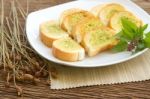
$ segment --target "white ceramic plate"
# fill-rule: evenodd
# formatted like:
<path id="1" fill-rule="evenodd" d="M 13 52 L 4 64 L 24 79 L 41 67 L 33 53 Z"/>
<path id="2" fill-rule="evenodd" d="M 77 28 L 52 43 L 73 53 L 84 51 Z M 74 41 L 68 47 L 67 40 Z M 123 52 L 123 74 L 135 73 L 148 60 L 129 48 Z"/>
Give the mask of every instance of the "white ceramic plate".
<path id="1" fill-rule="evenodd" d="M 146 23 L 150 25 L 150 17 L 145 11 L 135 4 L 129 0 L 78 0 L 80 1 L 75 1 L 59 5 L 42 10 L 34 12 L 28 15 L 26 26 L 26 31 L 28 40 L 31 45 L 35 50 L 37 53 L 50 61 L 61 64 L 70 66 L 81 67 L 95 67 L 106 66 L 123 62 L 131 59 L 140 55 L 146 51 L 147 49 L 134 55 L 130 55 L 132 54 L 128 52 L 115 53 L 109 52 L 105 52 L 98 55 L 94 57 L 86 57 L 84 60 L 76 62 L 70 62 L 62 61 L 56 58 L 52 55 L 51 49 L 47 47 L 40 41 L 39 34 L 39 24 L 45 21 L 56 19 L 59 19 L 60 14 L 65 10 L 71 8 L 81 8 L 87 10 L 88 10 L 95 6 L 99 4 L 110 3 L 115 2 L 113 3 L 118 3 L 123 5 L 129 10 L 136 15 L 141 19 L 142 19 L 144 23 Z M 147 29 L 150 30 L 150 27 Z"/>

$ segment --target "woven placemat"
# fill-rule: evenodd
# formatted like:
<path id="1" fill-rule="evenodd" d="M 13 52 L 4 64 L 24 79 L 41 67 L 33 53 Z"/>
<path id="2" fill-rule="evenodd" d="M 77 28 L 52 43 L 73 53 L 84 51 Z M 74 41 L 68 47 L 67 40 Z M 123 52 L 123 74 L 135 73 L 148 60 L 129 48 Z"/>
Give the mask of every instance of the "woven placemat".
<path id="1" fill-rule="evenodd" d="M 51 73 L 50 71 L 51 77 L 50 76 L 51 81 L 51 89 L 65 89 L 78 87 L 87 86 L 97 85 L 112 84 L 116 84 L 128 82 L 142 81 L 150 79 L 150 50 L 147 51 L 147 52 L 140 56 L 129 61 L 119 64 L 105 67 L 95 68 L 77 68 L 65 66 L 61 66 L 57 64 L 51 64 Z"/>

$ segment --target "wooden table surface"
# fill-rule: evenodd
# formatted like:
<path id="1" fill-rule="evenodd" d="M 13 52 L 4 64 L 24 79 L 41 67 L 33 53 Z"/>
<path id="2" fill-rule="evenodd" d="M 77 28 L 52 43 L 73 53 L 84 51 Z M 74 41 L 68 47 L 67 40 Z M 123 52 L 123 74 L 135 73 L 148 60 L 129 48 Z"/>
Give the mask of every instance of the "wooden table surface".
<path id="1" fill-rule="evenodd" d="M 119 98 L 124 99 L 133 99 L 150 98 L 150 80 L 148 81 L 138 82 L 122 84 L 112 85 L 97 86 L 87 87 L 78 88 L 65 90 L 49 90 L 51 89 L 47 86 L 42 84 L 38 84 L 38 86 L 30 85 L 31 84 L 22 85 L 24 90 L 24 95 L 23 95 L 25 99 L 37 99 L 54 98 L 66 98 L 73 99 L 78 97 L 79 99 L 82 98 L 104 98 L 115 99 Z M 30 4 L 29 6 L 30 8 L 29 12 L 44 8 L 67 2 L 72 1 L 70 0 L 28 0 Z M 15 99 L 20 97 L 17 97 L 16 90 L 12 87 L 8 89 L 4 87 L 4 83 L 0 78 L 0 99 Z M 133 1 L 144 9 L 149 13 L 150 13 L 150 0 L 135 0 Z M 25 0 L 17 0 L 23 5 L 21 6 L 25 7 Z M 4 0 L 6 3 L 7 1 L 6 5 L 9 5 L 7 4 L 12 0 Z M 5 9 L 6 11 L 6 12 L 10 9 Z"/>

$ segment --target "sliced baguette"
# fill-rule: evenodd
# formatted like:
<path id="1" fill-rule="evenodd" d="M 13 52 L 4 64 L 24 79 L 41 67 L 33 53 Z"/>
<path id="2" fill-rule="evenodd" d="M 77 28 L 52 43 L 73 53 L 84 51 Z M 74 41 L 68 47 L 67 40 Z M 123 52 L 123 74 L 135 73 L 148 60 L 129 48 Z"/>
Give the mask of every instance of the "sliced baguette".
<path id="1" fill-rule="evenodd" d="M 125 11 L 125 9 L 122 5 L 114 3 L 110 3 L 112 4 L 108 4 L 106 5 L 100 10 L 99 15 L 100 18 L 105 25 L 108 25 L 111 17 L 116 13 L 117 13 L 121 11 Z"/>
<path id="2" fill-rule="evenodd" d="M 76 42 L 70 38 L 68 37 L 69 38 L 65 38 L 54 41 L 53 45 L 52 50 L 53 55 L 57 58 L 64 61 L 73 61 L 71 62 L 76 61 L 83 60 L 85 56 L 85 52 L 84 48 L 83 48 Z"/>
<path id="3" fill-rule="evenodd" d="M 40 25 L 40 36 L 41 40 L 46 46 L 51 47 L 52 47 L 52 45 L 53 41 L 54 41 L 61 38 L 68 37 L 69 35 L 63 30 L 62 30 L 57 21 L 53 20 L 45 22 Z"/>
<path id="4" fill-rule="evenodd" d="M 84 36 L 86 32 L 96 29 L 103 26 L 103 25 L 99 18 L 91 18 L 93 19 L 89 18 L 84 19 L 86 20 L 80 22 L 77 24 L 76 25 L 73 29 L 73 33 L 72 31 L 73 35 L 73 37 L 78 43 L 82 43 L 80 42 L 82 41 Z"/>
<path id="5" fill-rule="evenodd" d="M 93 18 L 95 17 L 93 14 L 87 11 L 83 10 L 81 10 L 81 11 L 69 14 L 64 18 L 62 22 L 61 27 L 65 30 L 72 36 L 72 31 L 73 27 L 81 21 L 88 17 Z"/>
<path id="6" fill-rule="evenodd" d="M 68 9 L 61 13 L 63 14 L 60 15 L 59 22 L 62 27 L 63 25 L 63 21 L 65 18 L 66 17 L 69 15 L 70 15 L 74 13 L 82 11 L 82 9 L 74 8 L 70 8 L 72 9 Z"/>
<path id="7" fill-rule="evenodd" d="M 142 25 L 142 21 L 135 16 L 131 13 L 127 11 L 122 11 L 124 12 L 119 12 L 113 15 L 110 20 L 110 27 L 114 29 L 116 32 L 120 32 L 122 30 L 122 26 L 121 22 L 122 18 L 125 18 L 131 21 L 137 25 L 138 26 Z"/>
<path id="8" fill-rule="evenodd" d="M 90 31 L 85 34 L 84 39 L 82 43 L 85 49 L 88 54 L 88 56 L 94 56 L 103 51 L 107 50 L 111 48 L 115 45 L 117 44 L 117 40 L 114 38 L 113 37 L 115 34 L 115 32 L 111 29 L 107 27 L 102 27 L 96 30 Z"/>

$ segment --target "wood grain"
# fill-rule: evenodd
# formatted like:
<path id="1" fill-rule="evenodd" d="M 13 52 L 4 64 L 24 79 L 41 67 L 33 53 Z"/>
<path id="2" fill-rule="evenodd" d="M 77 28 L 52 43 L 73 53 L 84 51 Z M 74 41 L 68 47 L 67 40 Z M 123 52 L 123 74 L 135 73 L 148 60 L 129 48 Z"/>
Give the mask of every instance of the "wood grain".
<path id="1" fill-rule="evenodd" d="M 58 98 L 73 99 L 78 97 L 80 99 L 86 98 L 89 99 L 94 98 L 98 98 L 121 99 L 139 99 L 143 98 L 148 99 L 150 98 L 150 79 L 149 81 L 139 82 L 130 83 L 113 85 L 96 86 L 90 87 L 85 87 L 72 89 L 66 90 L 50 90 L 49 87 L 43 84 L 39 84 L 36 86 L 29 84 L 22 85 L 24 90 L 24 96 L 22 96 L 26 99 L 48 99 L 46 98 L 54 99 Z M 30 8 L 29 12 L 52 6 L 66 2 L 70 1 L 72 0 L 29 0 L 29 8 Z M 0 99 L 16 99 L 20 97 L 17 97 L 16 90 L 12 87 L 8 88 L 10 89 L 4 87 L 4 82 L 3 82 L 0 77 Z M 133 0 L 134 2 L 140 6 L 146 11 L 149 13 L 150 13 L 150 0 Z M 26 4 L 25 0 L 19 0 L 19 1 L 24 8 L 26 5 Z M 4 0 L 5 2 L 5 6 L 8 6 L 11 0 Z M 6 15 L 9 10 L 9 7 L 5 9 L 6 13 Z"/>

